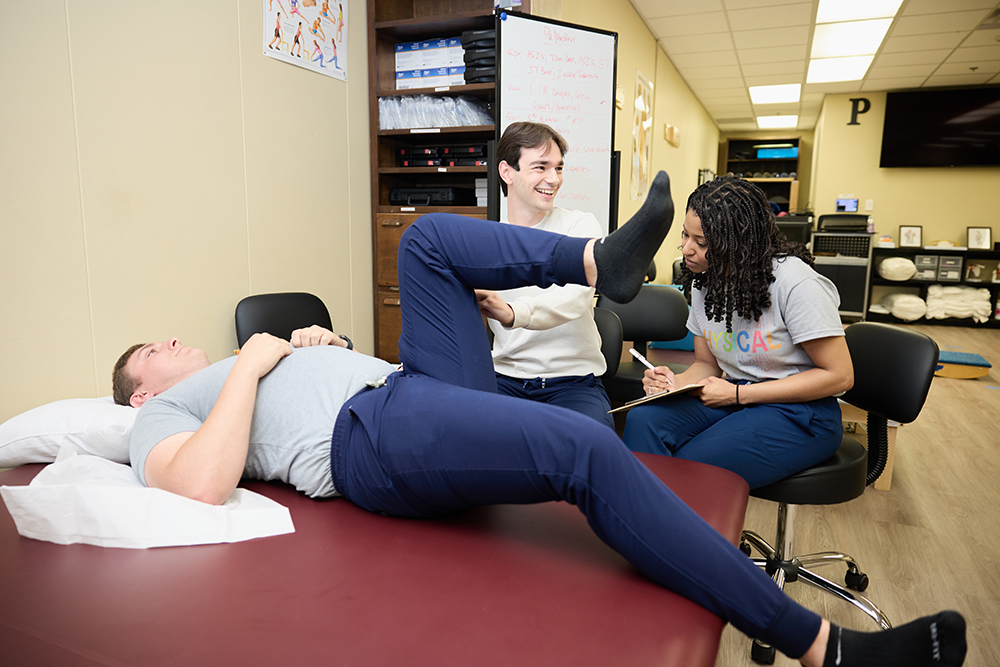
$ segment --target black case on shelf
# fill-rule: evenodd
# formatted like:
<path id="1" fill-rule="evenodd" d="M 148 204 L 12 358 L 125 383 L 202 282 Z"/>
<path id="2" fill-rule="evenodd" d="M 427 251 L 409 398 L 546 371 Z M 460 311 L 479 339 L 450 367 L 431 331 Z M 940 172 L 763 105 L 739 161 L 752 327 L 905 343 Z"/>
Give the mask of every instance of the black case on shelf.
<path id="1" fill-rule="evenodd" d="M 389 199 L 390 205 L 401 206 L 453 206 L 476 205 L 475 189 L 471 188 L 443 187 L 414 187 L 410 188 L 400 187 L 391 189 Z"/>

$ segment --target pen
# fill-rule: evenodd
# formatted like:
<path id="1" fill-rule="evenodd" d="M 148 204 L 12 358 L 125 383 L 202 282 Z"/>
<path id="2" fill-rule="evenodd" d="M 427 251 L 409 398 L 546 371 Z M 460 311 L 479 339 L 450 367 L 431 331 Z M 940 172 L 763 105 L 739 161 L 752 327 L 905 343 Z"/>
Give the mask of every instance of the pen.
<path id="1" fill-rule="evenodd" d="M 629 351 L 637 360 L 643 364 L 649 369 L 655 371 L 655 367 L 641 354 L 634 349 L 635 348 L 630 348 Z"/>

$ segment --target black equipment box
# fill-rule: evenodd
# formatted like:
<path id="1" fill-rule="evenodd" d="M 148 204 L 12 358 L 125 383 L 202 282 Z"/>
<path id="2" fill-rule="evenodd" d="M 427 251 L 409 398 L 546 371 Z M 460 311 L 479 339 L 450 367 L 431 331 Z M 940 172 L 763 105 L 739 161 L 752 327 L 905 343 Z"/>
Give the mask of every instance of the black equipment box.
<path id="1" fill-rule="evenodd" d="M 476 205 L 475 189 L 471 188 L 441 187 L 413 187 L 411 188 L 393 188 L 390 192 L 389 201 L 390 205 L 399 206 L 453 206 Z"/>
<path id="2" fill-rule="evenodd" d="M 397 157 L 402 158 L 415 158 L 419 157 L 432 158 L 439 157 L 440 153 L 440 148 L 436 146 L 432 146 L 428 147 L 402 147 L 398 149 Z"/>
<path id="3" fill-rule="evenodd" d="M 442 162 L 441 158 L 430 158 L 420 157 L 408 158 L 401 157 L 398 161 L 399 167 L 418 167 L 441 166 Z"/>
<path id="4" fill-rule="evenodd" d="M 469 146 L 453 146 L 443 147 L 441 155 L 446 158 L 455 157 L 482 157 L 486 155 L 486 145 L 471 145 Z"/>
<path id="5" fill-rule="evenodd" d="M 447 158 L 442 161 L 443 166 L 488 166 L 487 158 L 483 157 L 475 158 L 459 157 L 454 158 Z"/>

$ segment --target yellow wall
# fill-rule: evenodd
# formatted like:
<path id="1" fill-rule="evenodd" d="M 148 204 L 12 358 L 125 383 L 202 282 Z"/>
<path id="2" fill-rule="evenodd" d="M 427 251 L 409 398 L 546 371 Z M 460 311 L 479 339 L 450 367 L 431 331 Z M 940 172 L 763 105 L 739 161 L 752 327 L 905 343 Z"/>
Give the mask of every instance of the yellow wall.
<path id="1" fill-rule="evenodd" d="M 251 293 L 300 290 L 314 292 L 327 303 L 337 329 L 351 335 L 363 351 L 373 349 L 365 4 L 351 1 L 347 84 L 263 56 L 261 0 L 230 0 L 226 2 L 96 3 L 89 0 L 42 0 L 5 7 L 5 24 L 19 27 L 0 41 L 0 334 L 0 420 L 50 400 L 110 394 L 110 367 L 129 343 L 173 336 L 205 349 L 214 361 L 230 354 L 235 344 L 233 313 L 237 300 Z"/>
<path id="2" fill-rule="evenodd" d="M 651 157 L 651 176 L 664 169 L 671 176 L 671 187 L 676 209 L 673 228 L 656 256 L 658 271 L 656 282 L 671 282 L 671 263 L 677 256 L 684 205 L 688 196 L 697 186 L 699 169 L 716 169 L 719 138 L 719 130 L 627 0 L 577 0 L 558 3 L 551 0 L 543 3 L 535 1 L 533 13 L 574 23 L 596 27 L 618 33 L 617 85 L 622 92 L 623 108 L 616 111 L 615 148 L 621 152 L 619 224 L 624 224 L 641 206 L 643 200 L 633 201 L 630 196 L 632 149 L 633 108 L 637 70 L 653 83 L 654 102 Z M 677 126 L 681 131 L 680 147 L 674 147 L 664 139 L 664 124 Z"/>
<path id="3" fill-rule="evenodd" d="M 994 227 L 993 238 L 998 241 L 996 190 L 1000 183 L 1000 170 L 985 167 L 927 168 L 879 168 L 886 93 L 855 94 L 827 95 L 819 124 L 816 130 L 816 148 L 818 156 L 813 177 L 815 211 L 817 215 L 835 212 L 835 200 L 841 194 L 850 194 L 859 199 L 859 208 L 863 209 L 866 199 L 874 200 L 873 214 L 877 233 L 890 235 L 898 242 L 899 225 L 922 225 L 924 242 L 947 240 L 963 247 L 966 243 L 966 226 Z M 850 125 L 852 106 L 850 98 L 868 98 L 872 105 L 867 113 L 858 116 L 859 125 Z"/>

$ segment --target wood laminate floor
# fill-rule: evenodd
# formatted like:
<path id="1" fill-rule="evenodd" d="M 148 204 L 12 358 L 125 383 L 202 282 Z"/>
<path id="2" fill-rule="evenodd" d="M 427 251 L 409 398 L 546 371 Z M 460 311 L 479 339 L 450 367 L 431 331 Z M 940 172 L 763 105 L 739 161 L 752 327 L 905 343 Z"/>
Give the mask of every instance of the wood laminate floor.
<path id="1" fill-rule="evenodd" d="M 839 550 L 852 555 L 872 581 L 865 595 L 882 608 L 894 626 L 944 608 L 960 611 L 968 622 L 969 653 L 965 664 L 971 667 L 1000 665 L 1000 331 L 946 326 L 910 326 L 932 337 L 943 350 L 978 353 L 994 365 L 988 376 L 970 381 L 935 377 L 924 410 L 915 422 L 899 429 L 892 489 L 886 493 L 869 487 L 861 498 L 838 506 L 799 508 L 796 523 L 796 553 Z M 794 599 L 846 628 L 875 631 L 878 625 L 858 609 L 797 582 L 785 589 Z M 750 658 L 749 640 L 729 625 L 724 632 L 716 667 L 749 667 L 756 664 Z M 773 542 L 777 504 L 751 498 L 745 526 Z M 822 576 L 842 582 L 843 566 L 834 565 L 817 569 Z M 800 664 L 779 654 L 774 665 L 781 667 Z"/>

